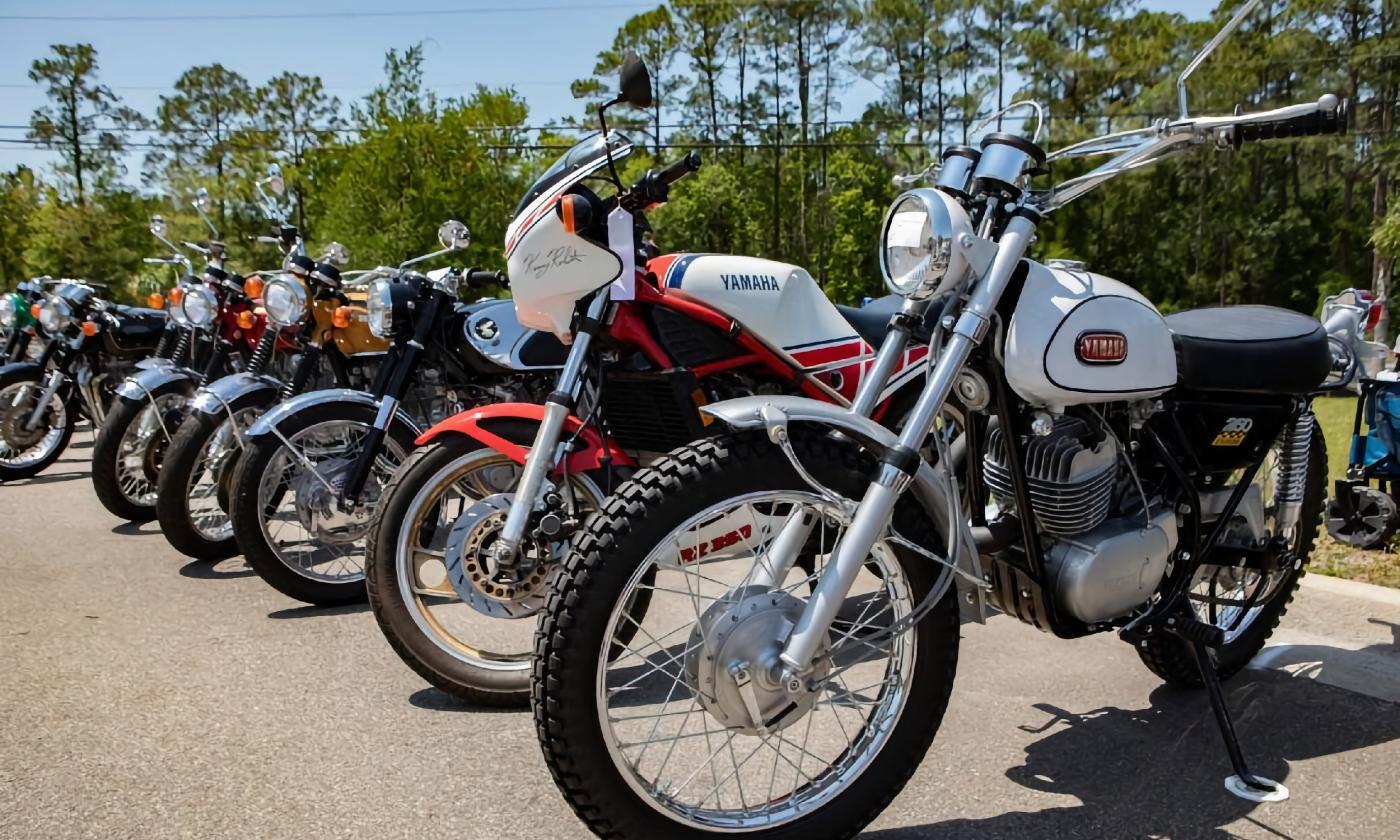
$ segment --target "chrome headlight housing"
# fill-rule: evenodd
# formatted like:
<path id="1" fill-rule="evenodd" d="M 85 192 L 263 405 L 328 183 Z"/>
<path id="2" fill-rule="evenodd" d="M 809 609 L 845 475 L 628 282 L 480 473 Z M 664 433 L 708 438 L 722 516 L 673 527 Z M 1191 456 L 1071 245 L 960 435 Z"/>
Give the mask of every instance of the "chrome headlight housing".
<path id="1" fill-rule="evenodd" d="M 7 294 L 0 298 L 0 327 L 7 329 L 13 329 L 18 321 L 15 296 Z"/>
<path id="2" fill-rule="evenodd" d="M 55 336 L 59 334 L 68 326 L 72 319 L 72 309 L 65 301 L 55 298 L 49 298 L 41 304 L 39 314 L 39 323 L 45 333 L 51 336 Z"/>
<path id="3" fill-rule="evenodd" d="M 913 299 L 927 298 L 962 280 L 968 267 L 959 239 L 965 234 L 972 235 L 972 226 L 966 212 L 955 198 L 935 189 L 910 190 L 897 198 L 886 215 L 882 228 L 880 258 L 881 269 L 887 286 L 895 293 Z"/>
<path id="4" fill-rule="evenodd" d="M 201 329 L 207 328 L 213 323 L 217 309 L 217 302 L 212 291 L 206 287 L 192 287 L 185 290 L 182 301 L 179 307 L 184 317 L 191 326 Z"/>
<path id="5" fill-rule="evenodd" d="M 373 281 L 368 288 L 367 309 L 367 323 L 372 334 L 380 338 L 390 338 L 394 331 L 394 307 L 392 283 L 389 279 L 380 278 Z"/>
<path id="6" fill-rule="evenodd" d="M 301 322 L 307 314 L 308 308 L 306 289 L 302 281 L 292 276 L 284 275 L 273 280 L 263 288 L 263 306 L 270 321 L 280 327 L 292 326 Z"/>

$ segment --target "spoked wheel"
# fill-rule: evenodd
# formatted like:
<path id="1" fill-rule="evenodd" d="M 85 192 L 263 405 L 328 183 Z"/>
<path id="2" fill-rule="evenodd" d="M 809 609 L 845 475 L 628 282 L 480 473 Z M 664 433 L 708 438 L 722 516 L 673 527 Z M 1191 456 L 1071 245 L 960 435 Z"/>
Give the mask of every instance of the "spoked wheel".
<path id="1" fill-rule="evenodd" d="M 1329 501 L 1325 520 L 1328 533 L 1340 543 L 1367 550 L 1379 549 L 1388 546 L 1395 533 L 1399 518 L 1396 503 L 1389 495 L 1370 487 L 1355 487 L 1348 511 L 1336 498 Z"/>
<path id="2" fill-rule="evenodd" d="M 785 674 L 777 656 L 845 529 L 843 513 L 798 477 L 784 455 L 761 435 L 738 435 L 697 443 L 673 453 L 620 488 L 580 537 L 553 586 L 537 632 L 533 707 L 542 747 L 554 779 L 577 813 L 600 836 L 633 838 L 739 836 L 771 838 L 851 837 L 877 815 L 907 782 L 933 739 L 948 704 L 960 641 L 954 588 L 936 593 L 942 567 L 888 540 L 877 541 L 805 674 Z M 804 465 L 827 486 L 857 497 L 870 480 L 872 461 L 826 439 L 794 441 Z M 922 512 L 902 506 L 894 519 L 897 534 L 941 556 L 944 544 Z M 770 552 L 788 523 L 801 516 L 813 525 L 787 573 L 772 571 Z M 651 603 L 640 619 L 629 606 L 645 592 Z M 920 603 L 932 607 L 920 622 L 908 622 Z"/>
<path id="3" fill-rule="evenodd" d="M 30 429 L 28 422 L 37 401 L 42 395 L 43 386 L 30 371 L 16 373 L 0 380 L 0 481 L 18 480 L 33 477 L 59 458 L 70 440 L 76 421 L 75 412 L 70 410 L 62 393 L 56 393 L 42 412 L 37 423 Z"/>
<path id="4" fill-rule="evenodd" d="M 498 706 L 527 702 L 535 615 L 543 604 L 547 574 L 567 548 L 566 537 L 528 539 L 514 568 L 504 568 L 493 559 L 491 549 L 509 510 L 521 469 L 505 456 L 463 436 L 453 436 L 413 454 L 393 480 L 371 535 L 371 550 L 366 571 L 371 606 L 385 636 L 404 662 L 430 683 L 449 694 L 468 701 Z M 561 481 L 556 489 L 581 519 L 601 506 L 603 494 L 595 477 L 575 474 L 567 484 Z"/>
<path id="5" fill-rule="evenodd" d="M 1203 564 L 1195 573 L 1187 595 L 1198 620 L 1223 629 L 1225 642 L 1213 651 L 1217 674 L 1223 680 L 1237 674 L 1262 648 L 1285 612 L 1309 561 L 1322 513 L 1327 470 L 1325 444 L 1320 430 L 1314 425 L 1305 456 L 1306 470 L 1301 476 L 1302 500 L 1298 525 L 1291 534 L 1276 533 L 1282 442 L 1277 444 L 1255 476 L 1266 530 L 1273 540 L 1271 551 L 1278 560 L 1277 567 L 1268 570 L 1231 563 L 1223 565 Z M 1193 652 L 1186 642 L 1173 636 L 1157 633 L 1136 649 L 1148 668 L 1168 682 L 1185 687 L 1200 687 L 1203 681 Z M 1229 549 L 1222 545 L 1217 556 L 1231 558 Z M 1247 528 L 1247 524 L 1240 516 L 1236 527 Z"/>
<path id="6" fill-rule="evenodd" d="M 99 431 L 93 450 L 93 483 L 99 499 L 112 514 L 129 521 L 144 522 L 155 518 L 158 475 L 171 439 L 183 418 L 188 396 L 182 389 L 171 388 L 157 393 L 151 398 L 132 399 L 121 396 L 114 401 Z"/>
<path id="7" fill-rule="evenodd" d="M 187 418 L 175 435 L 159 475 L 157 512 L 163 533 L 172 546 L 185 555 L 200 559 L 223 559 L 238 552 L 228 511 L 234 467 L 242 447 L 241 435 L 258 415 L 260 409 L 246 408 L 234 413 L 232 419 L 226 414 L 196 413 Z"/>
<path id="8" fill-rule="evenodd" d="M 267 435 L 249 443 L 237 464 L 231 490 L 234 533 L 248 563 L 267 583 L 292 598 L 322 606 L 360 602 L 365 599 L 364 562 L 368 532 L 387 482 L 414 445 L 411 431 L 394 424 L 376 456 L 361 497 L 353 506 L 343 503 L 341 489 L 374 421 L 375 409 L 359 404 L 321 404 L 284 419 L 278 426 L 285 443 L 276 435 Z"/>

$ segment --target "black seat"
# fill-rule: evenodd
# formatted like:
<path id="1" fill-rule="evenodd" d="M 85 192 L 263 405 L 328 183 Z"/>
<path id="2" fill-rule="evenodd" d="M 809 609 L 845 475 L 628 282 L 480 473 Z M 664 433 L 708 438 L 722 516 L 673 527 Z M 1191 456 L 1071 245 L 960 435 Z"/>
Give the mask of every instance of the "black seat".
<path id="1" fill-rule="evenodd" d="M 1179 382 L 1188 389 L 1281 394 L 1304 394 L 1317 388 L 1328 374 L 1333 360 L 1324 327 L 1314 318 L 1281 308 L 1262 306 L 1234 306 L 1183 311 L 1166 317 L 1176 348 Z"/>
<path id="2" fill-rule="evenodd" d="M 891 317 L 899 312 L 904 299 L 900 295 L 892 294 L 872 300 L 863 307 L 854 307 L 837 304 L 837 309 L 861 338 L 874 347 L 878 347 L 888 332 Z M 912 340 L 922 343 L 927 342 L 947 301 L 947 295 L 929 302 L 923 321 L 913 332 Z"/>

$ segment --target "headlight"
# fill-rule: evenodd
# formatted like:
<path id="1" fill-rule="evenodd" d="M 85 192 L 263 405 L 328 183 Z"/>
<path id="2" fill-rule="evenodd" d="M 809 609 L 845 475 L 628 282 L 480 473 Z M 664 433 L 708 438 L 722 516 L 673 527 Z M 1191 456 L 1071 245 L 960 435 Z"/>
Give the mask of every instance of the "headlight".
<path id="1" fill-rule="evenodd" d="M 207 328 L 213 323 L 216 311 L 217 305 L 213 292 L 205 287 L 191 287 L 185 291 L 180 307 L 183 314 L 190 324 L 197 328 Z"/>
<path id="2" fill-rule="evenodd" d="M 291 326 L 301 322 L 307 311 L 306 292 L 302 281 L 291 277 L 280 277 L 265 285 L 263 292 L 263 305 L 269 320 L 280 327 Z"/>
<path id="3" fill-rule="evenodd" d="M 389 279 L 381 278 L 372 282 L 368 288 L 367 311 L 367 318 L 369 329 L 376 337 L 387 338 L 393 335 L 394 319 L 392 285 Z"/>
<path id="4" fill-rule="evenodd" d="M 882 230 L 880 259 L 882 272 L 888 287 L 897 294 L 916 299 L 930 296 L 942 289 L 945 276 L 951 282 L 960 282 L 968 266 L 956 239 L 965 234 L 971 234 L 972 229 L 966 213 L 954 198 L 936 189 L 918 189 L 906 193 L 897 198 L 886 216 Z"/>
<path id="5" fill-rule="evenodd" d="M 0 327 L 11 329 L 16 326 L 17 321 L 15 296 L 11 295 L 5 295 L 0 301 Z"/>
<path id="6" fill-rule="evenodd" d="M 61 300 L 50 298 L 40 305 L 39 322 L 44 331 L 51 336 L 57 335 L 63 331 L 71 320 L 71 310 L 68 304 Z"/>

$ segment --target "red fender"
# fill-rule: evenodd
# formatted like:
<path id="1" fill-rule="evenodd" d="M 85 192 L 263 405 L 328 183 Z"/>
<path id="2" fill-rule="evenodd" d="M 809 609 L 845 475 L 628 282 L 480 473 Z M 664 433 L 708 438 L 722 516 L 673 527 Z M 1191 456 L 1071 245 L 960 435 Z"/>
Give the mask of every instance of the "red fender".
<path id="1" fill-rule="evenodd" d="M 544 405 L 529 403 L 500 403 L 472 409 L 452 416 L 428 429 L 415 442 L 417 446 L 422 446 L 447 433 L 463 434 L 523 465 L 529 452 L 529 446 L 518 443 L 493 432 L 489 429 L 492 420 L 513 419 L 528 421 L 538 425 L 544 420 Z M 566 467 L 569 472 L 581 472 L 600 468 L 603 464 L 604 441 L 594 427 L 585 427 L 582 421 L 571 414 L 565 419 L 564 433 L 572 437 L 576 432 L 583 446 L 566 456 Z M 607 450 L 614 466 L 637 467 L 635 460 L 611 440 L 607 440 Z"/>

